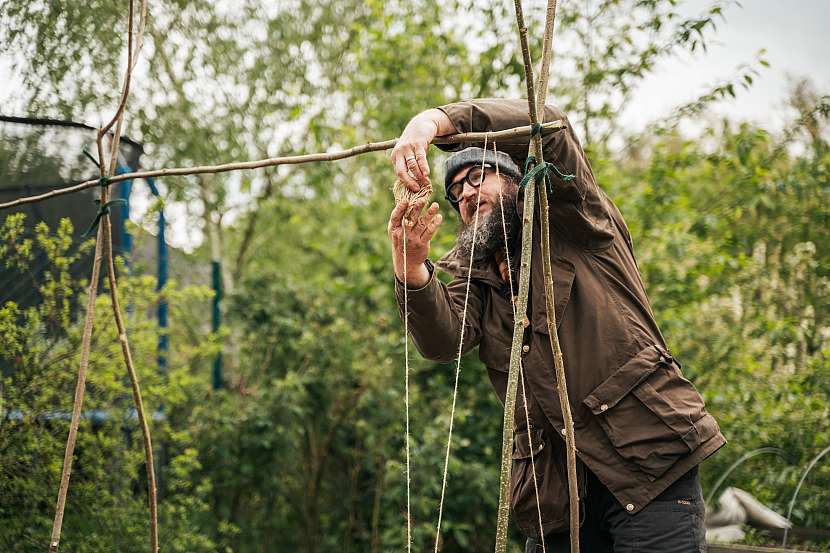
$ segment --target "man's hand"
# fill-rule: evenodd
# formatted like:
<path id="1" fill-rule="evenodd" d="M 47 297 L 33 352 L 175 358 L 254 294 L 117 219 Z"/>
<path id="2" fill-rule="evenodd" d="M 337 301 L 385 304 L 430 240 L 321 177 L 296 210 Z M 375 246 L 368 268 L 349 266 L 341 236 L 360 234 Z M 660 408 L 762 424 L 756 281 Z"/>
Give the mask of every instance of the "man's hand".
<path id="1" fill-rule="evenodd" d="M 430 171 L 426 154 L 429 145 L 435 137 L 456 132 L 453 124 L 445 113 L 437 109 L 431 109 L 414 116 L 407 125 L 398 140 L 390 155 L 397 178 L 411 191 L 416 192 L 423 186 L 430 185 L 429 175 Z"/>
<path id="2" fill-rule="evenodd" d="M 388 234 L 392 244 L 393 264 L 396 276 L 401 282 L 405 282 L 409 288 L 420 288 L 428 283 L 430 275 L 425 263 L 429 252 L 430 242 L 442 220 L 442 216 L 438 211 L 438 203 L 432 203 L 427 211 L 422 213 L 427 199 L 423 198 L 414 202 L 409 219 L 404 217 L 408 210 L 409 204 L 408 200 L 402 200 L 392 211 L 388 226 Z M 406 276 L 404 272 L 404 233 L 406 237 Z"/>

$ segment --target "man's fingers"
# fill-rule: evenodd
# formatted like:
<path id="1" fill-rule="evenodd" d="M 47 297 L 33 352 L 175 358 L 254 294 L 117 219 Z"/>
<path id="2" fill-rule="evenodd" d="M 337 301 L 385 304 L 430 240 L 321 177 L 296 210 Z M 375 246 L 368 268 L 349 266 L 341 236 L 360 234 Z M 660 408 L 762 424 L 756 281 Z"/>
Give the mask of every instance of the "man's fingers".
<path id="1" fill-rule="evenodd" d="M 415 148 L 415 153 L 416 159 L 418 166 L 426 184 L 429 184 L 429 178 L 430 170 L 425 149 L 421 147 Z"/>
<path id="2" fill-rule="evenodd" d="M 420 235 L 420 230 L 414 230 L 419 221 L 421 211 L 423 207 L 424 201 L 422 198 L 412 203 L 411 206 L 404 210 L 404 214 L 401 223 L 403 226 L 407 236 L 407 242 L 411 241 L 413 236 L 417 236 Z"/>
<path id="3" fill-rule="evenodd" d="M 395 230 L 401 227 L 403 217 L 409 204 L 408 199 L 404 199 L 396 205 L 391 214 L 390 219 L 390 230 Z"/>
<path id="4" fill-rule="evenodd" d="M 426 198 L 419 198 L 413 203 L 412 208 L 410 212 L 409 217 L 413 222 L 413 224 L 419 223 L 421 218 L 423 217 L 422 211 L 426 204 L 427 200 Z"/>
<path id="5" fill-rule="evenodd" d="M 429 185 L 428 171 L 428 167 L 425 161 L 426 159 L 426 155 L 423 147 L 416 145 L 404 157 L 409 175 L 413 175 L 420 185 L 425 186 Z"/>
<path id="6" fill-rule="evenodd" d="M 431 240 L 440 224 L 441 224 L 443 219 L 441 214 L 438 213 L 434 215 L 426 226 L 421 235 L 421 238 L 423 241 L 427 241 Z"/>
<path id="7" fill-rule="evenodd" d="M 437 203 L 433 202 L 427 211 L 418 218 L 417 224 L 414 230 L 416 231 L 418 235 L 422 234 L 426 227 L 433 218 L 438 211 L 439 207 Z M 426 201 L 425 199 L 421 203 L 425 205 Z"/>
<path id="8" fill-rule="evenodd" d="M 412 155 L 410 149 L 393 152 L 394 163 L 396 175 L 401 182 L 410 190 L 414 192 L 419 191 L 421 187 L 416 178 L 415 172 L 410 169 L 406 157 Z"/>

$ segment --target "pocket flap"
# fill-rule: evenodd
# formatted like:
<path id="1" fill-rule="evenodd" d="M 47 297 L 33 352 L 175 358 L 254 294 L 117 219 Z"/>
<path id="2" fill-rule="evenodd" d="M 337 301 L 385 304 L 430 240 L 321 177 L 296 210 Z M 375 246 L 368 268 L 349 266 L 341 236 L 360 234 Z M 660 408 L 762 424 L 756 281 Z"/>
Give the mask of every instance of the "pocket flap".
<path id="1" fill-rule="evenodd" d="M 530 458 L 531 454 L 531 444 L 532 446 L 532 452 L 534 456 L 543 450 L 545 445 L 544 434 L 541 429 L 534 429 L 530 432 L 524 431 L 515 433 L 514 440 L 514 449 L 512 459 L 523 459 Z"/>
<path id="2" fill-rule="evenodd" d="M 557 330 L 561 326 L 566 306 L 569 302 L 575 274 L 575 266 L 571 261 L 563 257 L 555 257 L 552 264 L 554 300 Z M 533 312 L 533 327 L 536 332 L 548 334 L 546 305 L 543 299 L 534 305 Z M 540 299 L 544 297 L 544 284 L 542 281 L 539 295 Z"/>
<path id="3" fill-rule="evenodd" d="M 607 378 L 584 399 L 583 403 L 591 409 L 594 415 L 598 415 L 613 407 L 634 388 L 655 371 L 661 362 L 668 363 L 672 361 L 672 356 L 657 346 L 649 346 L 641 351 Z"/>

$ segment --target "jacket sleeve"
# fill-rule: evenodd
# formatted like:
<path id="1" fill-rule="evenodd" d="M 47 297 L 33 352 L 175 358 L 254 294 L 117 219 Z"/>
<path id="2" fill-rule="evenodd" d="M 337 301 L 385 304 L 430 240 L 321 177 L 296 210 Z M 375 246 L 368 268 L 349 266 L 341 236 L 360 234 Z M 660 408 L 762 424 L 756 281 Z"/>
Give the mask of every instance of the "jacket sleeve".
<path id="1" fill-rule="evenodd" d="M 553 192 L 550 196 L 551 223 L 555 229 L 576 243 L 588 249 L 601 249 L 609 245 L 614 236 L 612 223 L 606 202 L 609 201 L 597 184 L 586 156 L 565 114 L 557 108 L 547 104 L 542 122 L 561 120 L 565 125 L 565 129 L 543 137 L 543 153 L 545 161 L 553 163 L 562 173 L 576 175 L 573 180 L 565 181 L 552 174 Z M 489 99 L 476 99 L 444 105 L 438 108 L 448 116 L 459 132 L 488 131 L 497 131 L 530 124 L 527 100 Z M 523 169 L 528 152 L 529 136 L 498 141 L 497 148 L 509 154 L 519 167 Z M 460 149 L 462 145 L 438 145 L 446 151 Z"/>
<path id="2" fill-rule="evenodd" d="M 447 285 L 435 277 L 433 264 L 427 262 L 430 278 L 427 284 L 419 289 L 407 289 L 409 314 L 409 332 L 418 350 L 424 358 L 441 363 L 447 363 L 456 359 L 458 355 L 461 325 L 465 301 L 466 279 L 455 279 Z M 478 284 L 474 281 L 470 284 L 462 356 L 479 344 L 481 338 L 480 325 L 482 310 L 482 295 Z M 400 313 L 403 321 L 404 309 L 404 285 L 395 277 L 395 291 Z"/>

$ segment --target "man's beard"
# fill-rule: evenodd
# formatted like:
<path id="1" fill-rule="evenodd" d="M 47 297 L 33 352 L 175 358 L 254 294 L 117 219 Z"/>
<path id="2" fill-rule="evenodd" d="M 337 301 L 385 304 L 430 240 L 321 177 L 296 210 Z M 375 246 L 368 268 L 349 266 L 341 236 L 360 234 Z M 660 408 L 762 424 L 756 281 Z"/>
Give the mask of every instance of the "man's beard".
<path id="1" fill-rule="evenodd" d="M 512 243 L 513 239 L 520 230 L 520 222 L 516 212 L 516 204 L 515 199 L 511 194 L 502 198 L 505 224 L 503 228 L 502 210 L 496 205 L 492 206 L 490 212 L 485 215 L 479 217 L 477 228 L 474 233 L 474 222 L 467 224 L 462 222 L 459 228 L 456 249 L 462 260 L 469 260 L 472 252 L 474 261 L 479 261 L 489 258 L 505 246 L 504 230 L 507 229 L 507 240 L 508 244 Z"/>

